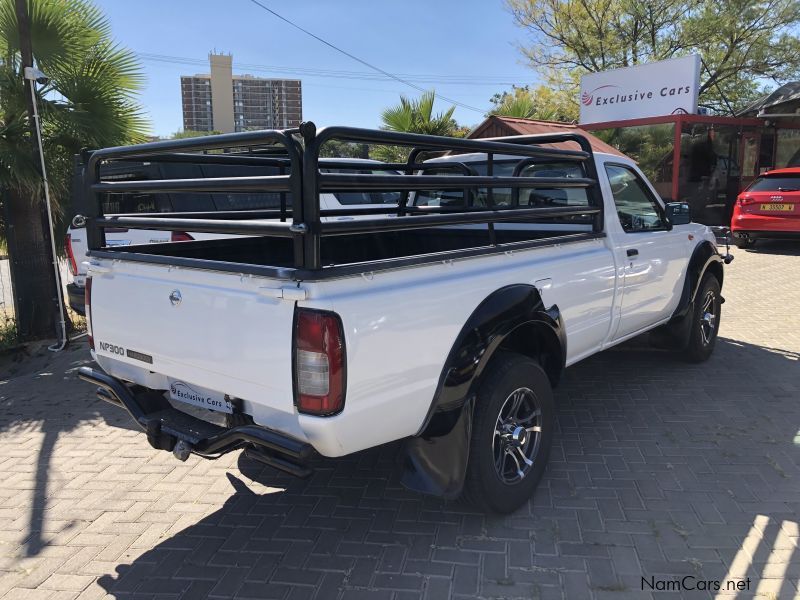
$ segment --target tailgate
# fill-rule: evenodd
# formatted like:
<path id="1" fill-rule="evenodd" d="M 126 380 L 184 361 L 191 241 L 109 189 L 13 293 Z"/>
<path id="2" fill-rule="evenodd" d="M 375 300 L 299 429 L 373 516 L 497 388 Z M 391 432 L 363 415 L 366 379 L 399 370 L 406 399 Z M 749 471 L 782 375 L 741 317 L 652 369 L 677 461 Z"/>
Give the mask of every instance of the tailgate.
<path id="1" fill-rule="evenodd" d="M 771 192 L 762 192 L 750 193 L 742 202 L 741 213 L 764 216 L 781 217 L 795 217 L 800 215 L 800 192 L 785 192 L 773 191 Z"/>
<path id="2" fill-rule="evenodd" d="M 185 389 L 215 392 L 214 396 L 241 400 L 243 410 L 257 419 L 274 421 L 281 415 L 294 417 L 291 356 L 294 302 L 276 298 L 268 291 L 291 285 L 286 282 L 235 274 L 121 261 L 103 261 L 92 267 L 91 320 L 97 361 L 104 370 L 114 376 L 156 389 L 168 389 L 178 383 Z"/>

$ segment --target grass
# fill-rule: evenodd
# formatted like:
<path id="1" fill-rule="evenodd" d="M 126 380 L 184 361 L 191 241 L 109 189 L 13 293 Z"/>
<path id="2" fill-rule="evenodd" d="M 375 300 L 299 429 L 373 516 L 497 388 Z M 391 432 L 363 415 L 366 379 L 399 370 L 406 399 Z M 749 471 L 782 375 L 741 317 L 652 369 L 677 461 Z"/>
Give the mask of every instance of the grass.
<path id="1" fill-rule="evenodd" d="M 18 344 L 17 329 L 16 322 L 14 318 L 4 315 L 0 316 L 0 350 L 5 350 L 14 347 Z"/>
<path id="2" fill-rule="evenodd" d="M 17 326 L 14 318 L 0 312 L 0 351 L 11 349 L 19 345 Z M 72 327 L 70 336 L 78 335 L 85 332 L 87 328 L 85 318 L 68 308 L 68 316 Z"/>
<path id="3" fill-rule="evenodd" d="M 67 310 L 68 316 L 72 326 L 72 335 L 80 334 L 87 330 L 86 320 L 84 316 L 82 316 L 68 308 Z"/>

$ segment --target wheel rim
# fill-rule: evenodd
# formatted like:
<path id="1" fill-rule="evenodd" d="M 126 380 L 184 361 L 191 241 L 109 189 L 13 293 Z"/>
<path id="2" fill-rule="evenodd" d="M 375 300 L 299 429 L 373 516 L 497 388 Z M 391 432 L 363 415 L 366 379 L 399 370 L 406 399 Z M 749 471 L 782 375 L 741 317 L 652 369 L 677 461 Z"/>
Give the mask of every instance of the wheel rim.
<path id="1" fill-rule="evenodd" d="M 535 395 L 529 388 L 519 388 L 510 393 L 501 407 L 494 429 L 492 444 L 495 468 L 498 477 L 506 484 L 516 483 L 522 480 L 530 473 L 539 450 L 542 433 L 542 412 Z"/>
<path id="2" fill-rule="evenodd" d="M 702 308 L 700 314 L 700 328 L 703 345 L 710 344 L 716 331 L 717 321 L 717 305 L 715 295 L 713 291 L 708 291 L 703 300 Z"/>

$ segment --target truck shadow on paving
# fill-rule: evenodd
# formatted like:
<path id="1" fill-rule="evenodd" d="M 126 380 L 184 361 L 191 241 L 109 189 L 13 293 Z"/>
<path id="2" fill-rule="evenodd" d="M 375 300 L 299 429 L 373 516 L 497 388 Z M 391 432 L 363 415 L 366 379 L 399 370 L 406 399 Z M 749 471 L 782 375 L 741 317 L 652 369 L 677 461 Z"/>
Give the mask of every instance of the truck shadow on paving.
<path id="1" fill-rule="evenodd" d="M 0 434 L 12 433 L 18 437 L 28 435 L 41 439 L 36 450 L 34 483 L 30 505 L 29 531 L 24 544 L 24 555 L 30 557 L 38 555 L 47 544 L 43 537 L 43 527 L 48 496 L 57 485 L 50 467 L 58 440 L 85 423 L 98 420 L 118 428 L 137 429 L 123 411 L 97 399 L 91 387 L 77 380 L 76 373 L 78 368 L 92 363 L 85 342 L 77 342 L 64 350 L 66 356 L 52 354 L 43 347 L 31 353 L 23 352 L 3 357 L 0 367 Z"/>
<path id="2" fill-rule="evenodd" d="M 423 497 L 405 490 L 399 485 L 398 443 L 337 460 L 320 460 L 312 477 L 299 481 L 241 457 L 241 474 L 228 474 L 234 494 L 219 509 L 99 580 L 101 587 L 118 598 L 157 593 L 196 596 L 286 597 L 291 587 L 303 597 L 312 597 L 313 585 L 321 598 L 336 597 L 343 590 L 438 590 L 434 597 L 445 597 L 459 585 L 463 595 L 538 597 L 545 586 L 563 587 L 576 571 L 579 584 L 596 590 L 629 591 L 642 598 L 641 577 L 670 580 L 688 575 L 703 579 L 751 578 L 750 595 L 764 576 L 775 577 L 774 598 L 788 594 L 800 574 L 800 559 L 790 536 L 800 513 L 800 406 L 797 401 L 800 384 L 799 354 L 720 338 L 715 356 L 705 365 L 689 365 L 634 342 L 570 368 L 557 392 L 559 429 L 546 475 L 529 506 L 508 517 L 486 517 L 464 504 Z M 259 481 L 275 489 L 269 493 L 254 493 L 248 480 Z"/>

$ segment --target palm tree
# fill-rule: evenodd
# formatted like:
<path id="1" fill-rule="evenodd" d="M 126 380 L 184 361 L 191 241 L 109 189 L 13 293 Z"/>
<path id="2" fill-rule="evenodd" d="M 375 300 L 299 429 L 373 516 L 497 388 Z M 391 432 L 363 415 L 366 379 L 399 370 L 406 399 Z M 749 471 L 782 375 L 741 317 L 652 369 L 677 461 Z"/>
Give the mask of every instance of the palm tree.
<path id="1" fill-rule="evenodd" d="M 397 131 L 446 136 L 452 134 L 457 125 L 452 116 L 455 110 L 455 106 L 451 106 L 446 112 L 433 115 L 433 109 L 435 101 L 435 91 L 424 92 L 419 99 L 410 99 L 405 96 L 401 95 L 400 104 L 386 109 L 382 113 L 383 129 Z"/>
<path id="2" fill-rule="evenodd" d="M 419 98 L 411 98 L 401 95 L 399 104 L 385 109 L 381 115 L 382 124 L 381 128 L 385 130 L 445 136 L 453 135 L 458 129 L 458 125 L 453 118 L 455 106 L 451 107 L 443 113 L 434 114 L 435 94 L 434 90 L 423 93 Z M 380 146 L 373 149 L 370 155 L 379 160 L 390 162 L 401 162 L 406 160 L 409 152 L 408 148 L 393 146 Z"/>
<path id="3" fill-rule="evenodd" d="M 68 202 L 73 156 L 82 150 L 143 140 L 146 131 L 145 122 L 135 96 L 143 83 L 142 72 L 132 52 L 118 46 L 112 41 L 110 24 L 101 11 L 87 0 L 27 0 L 34 64 L 49 77 L 49 82 L 37 89 L 47 170 L 56 213 L 63 215 Z M 0 191 L 5 208 L 5 231 L 10 257 L 19 335 L 23 339 L 52 336 L 55 331 L 53 301 L 55 287 L 42 219 L 41 179 L 33 153 L 23 80 L 17 18 L 14 0 L 0 0 Z"/>
<path id="4" fill-rule="evenodd" d="M 530 94 L 504 94 L 501 101 L 489 114 L 491 115 L 504 116 L 527 119 L 533 119 L 537 114 L 537 107 Z"/>

